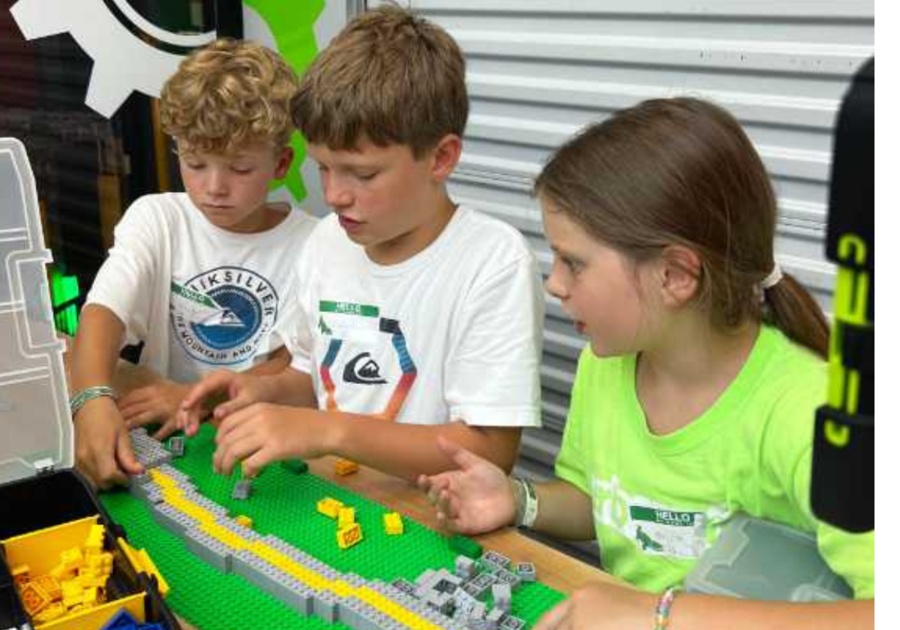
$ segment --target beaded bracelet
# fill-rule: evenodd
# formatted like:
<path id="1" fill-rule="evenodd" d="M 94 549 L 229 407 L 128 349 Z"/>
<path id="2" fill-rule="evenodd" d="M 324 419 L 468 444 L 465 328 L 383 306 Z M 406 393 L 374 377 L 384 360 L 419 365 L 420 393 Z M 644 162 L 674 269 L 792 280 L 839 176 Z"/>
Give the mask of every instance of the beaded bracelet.
<path id="1" fill-rule="evenodd" d="M 674 601 L 676 593 L 681 589 L 677 586 L 670 586 L 665 590 L 658 603 L 656 608 L 656 612 L 654 630 L 664 630 L 668 627 L 670 619 L 669 618 L 671 607 Z"/>
<path id="2" fill-rule="evenodd" d="M 94 399 L 101 397 L 110 397 L 116 400 L 117 396 L 114 390 L 108 386 L 103 385 L 99 386 L 88 387 L 78 392 L 69 401 L 71 416 L 74 420 L 75 416 L 88 401 Z"/>

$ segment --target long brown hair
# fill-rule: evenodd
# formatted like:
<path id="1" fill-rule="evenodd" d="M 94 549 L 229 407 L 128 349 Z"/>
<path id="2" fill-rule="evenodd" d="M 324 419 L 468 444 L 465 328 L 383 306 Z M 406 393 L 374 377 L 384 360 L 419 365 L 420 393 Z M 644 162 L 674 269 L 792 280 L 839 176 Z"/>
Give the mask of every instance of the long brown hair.
<path id="1" fill-rule="evenodd" d="M 550 200 L 595 238 L 640 264 L 659 256 L 666 247 L 679 244 L 696 252 L 702 262 L 696 303 L 707 310 L 712 324 L 721 330 L 730 330 L 750 320 L 771 322 L 792 339 L 826 358 L 828 345 L 828 324 L 815 299 L 791 276 L 785 273 L 782 280 L 763 293 L 760 287 L 775 265 L 773 250 L 777 208 L 775 195 L 760 157 L 736 120 L 722 108 L 694 98 L 652 99 L 618 112 L 602 123 L 591 125 L 555 152 L 535 183 L 535 193 Z"/>

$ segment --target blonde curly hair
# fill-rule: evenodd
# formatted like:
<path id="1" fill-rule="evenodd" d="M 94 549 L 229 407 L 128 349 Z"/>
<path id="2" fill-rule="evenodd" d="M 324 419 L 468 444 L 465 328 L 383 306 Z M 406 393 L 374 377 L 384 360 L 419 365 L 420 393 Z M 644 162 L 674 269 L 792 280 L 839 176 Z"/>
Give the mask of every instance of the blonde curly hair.
<path id="1" fill-rule="evenodd" d="M 276 151 L 286 147 L 295 128 L 291 118 L 290 103 L 299 83 L 296 73 L 278 54 L 254 42 L 222 38 L 188 55 L 181 63 L 178 70 L 166 82 L 161 92 L 160 112 L 163 131 L 192 150 L 210 153 L 225 154 L 252 143 L 270 143 Z"/>

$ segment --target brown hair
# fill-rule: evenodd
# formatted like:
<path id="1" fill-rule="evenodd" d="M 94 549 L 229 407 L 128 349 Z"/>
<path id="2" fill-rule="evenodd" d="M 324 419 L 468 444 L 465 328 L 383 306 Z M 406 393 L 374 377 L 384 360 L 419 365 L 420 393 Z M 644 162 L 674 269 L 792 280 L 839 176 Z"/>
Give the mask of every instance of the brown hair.
<path id="1" fill-rule="evenodd" d="M 163 131 L 183 142 L 192 149 L 211 153 L 228 153 L 236 148 L 252 142 L 270 142 L 277 151 L 286 147 L 294 128 L 290 115 L 290 101 L 298 85 L 297 74 L 279 55 L 257 43 L 223 38 L 193 52 L 182 61 L 177 72 L 166 81 L 161 94 L 161 118 Z"/>
<path id="2" fill-rule="evenodd" d="M 293 104 L 293 120 L 309 143 L 326 145 L 333 150 L 353 150 L 363 137 L 380 146 L 399 144 L 408 146 L 417 159 L 434 146 L 447 134 L 463 135 L 468 115 L 468 97 L 465 82 L 465 62 L 460 49 L 452 37 L 441 28 L 394 5 L 386 5 L 362 14 L 350 22 L 316 58 L 301 79 L 301 85 Z"/>
<path id="3" fill-rule="evenodd" d="M 769 320 L 790 338 L 826 358 L 829 325 L 814 298 L 789 274 L 765 292 L 762 304 L 760 284 L 774 268 L 773 246 L 777 211 L 775 195 L 761 159 L 736 120 L 725 110 L 705 101 L 689 98 L 647 100 L 583 131 L 555 152 L 537 179 L 535 193 L 549 199 L 593 237 L 626 255 L 637 264 L 656 258 L 667 246 L 682 245 L 697 253 L 701 261 L 697 303 L 709 313 L 713 325 L 724 331 L 751 320 Z"/>

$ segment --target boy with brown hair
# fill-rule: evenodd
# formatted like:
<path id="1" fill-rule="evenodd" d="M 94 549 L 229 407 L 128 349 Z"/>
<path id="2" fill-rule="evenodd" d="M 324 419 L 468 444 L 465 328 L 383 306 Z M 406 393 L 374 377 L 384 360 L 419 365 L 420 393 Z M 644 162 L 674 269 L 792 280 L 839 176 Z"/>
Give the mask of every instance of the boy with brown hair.
<path id="1" fill-rule="evenodd" d="M 246 370 L 278 348 L 277 338 L 271 334 L 282 315 L 285 294 L 298 251 L 316 222 L 299 210 L 266 201 L 270 182 L 285 175 L 294 155 L 287 143 L 294 129 L 289 105 L 299 83 L 295 73 L 277 54 L 255 43 L 222 39 L 187 56 L 161 93 L 162 130 L 175 139 L 185 193 L 148 194 L 133 203 L 115 229 L 115 244 L 95 280 L 81 315 L 72 361 L 73 398 L 77 467 L 99 486 L 125 482 L 127 474 L 141 472 L 132 450 L 127 429 L 153 422 L 165 425 L 157 435 L 162 438 L 175 428 L 175 412 L 193 382 L 217 367 Z M 121 347 L 143 341 L 140 363 L 160 377 L 155 384 L 133 391 L 119 401 L 111 387 Z"/>
<path id="2" fill-rule="evenodd" d="M 185 399 L 180 424 L 192 435 L 199 421 L 198 402 L 212 392 L 226 390 L 232 399 L 214 409 L 220 423 L 213 466 L 228 473 L 239 460 L 250 474 L 272 460 L 334 454 L 408 478 L 452 467 L 452 463 L 437 447 L 437 436 L 446 436 L 510 470 L 516 458 L 522 427 L 540 425 L 539 365 L 541 344 L 542 300 L 537 265 L 523 237 L 511 226 L 451 200 L 445 184 L 459 160 L 468 110 L 463 53 L 444 30 L 395 6 L 384 6 L 355 18 L 316 59 L 303 78 L 293 105 L 294 120 L 308 141 L 308 153 L 319 165 L 325 199 L 335 213 L 320 222 L 297 265 L 307 279 L 295 292 L 296 317 L 285 318 L 284 340 L 292 356 L 291 366 L 275 376 L 251 377 L 223 371 L 209 376 Z"/>

